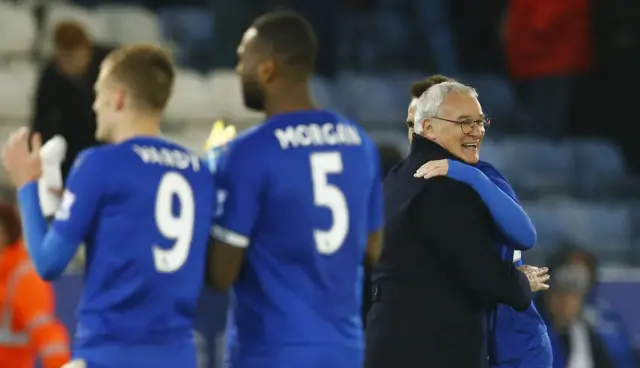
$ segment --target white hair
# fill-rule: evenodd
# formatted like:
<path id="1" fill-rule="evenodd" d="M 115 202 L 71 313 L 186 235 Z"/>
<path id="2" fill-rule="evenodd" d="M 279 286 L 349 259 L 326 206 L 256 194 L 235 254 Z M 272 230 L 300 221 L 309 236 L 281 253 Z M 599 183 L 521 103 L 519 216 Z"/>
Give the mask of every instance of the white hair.
<path id="1" fill-rule="evenodd" d="M 419 99 L 414 97 L 414 99 L 413 97 L 410 103 L 409 108 L 409 109 L 414 108 L 418 107 L 417 106 L 418 100 Z"/>
<path id="2" fill-rule="evenodd" d="M 458 82 L 443 82 L 432 86 L 423 93 L 417 101 L 415 114 L 414 115 L 414 129 L 415 133 L 420 134 L 423 128 L 422 123 L 424 119 L 430 118 L 438 115 L 439 110 L 442 103 L 449 94 L 454 93 L 458 93 L 467 94 L 475 98 L 479 98 L 475 89 L 471 87 Z"/>

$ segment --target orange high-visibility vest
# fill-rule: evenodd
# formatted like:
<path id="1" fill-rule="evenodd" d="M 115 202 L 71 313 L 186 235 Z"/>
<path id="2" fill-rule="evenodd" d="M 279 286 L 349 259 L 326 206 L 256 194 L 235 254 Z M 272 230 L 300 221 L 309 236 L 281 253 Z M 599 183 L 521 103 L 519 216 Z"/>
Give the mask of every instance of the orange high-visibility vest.
<path id="1" fill-rule="evenodd" d="M 33 368 L 37 357 L 41 360 L 43 368 L 59 368 L 70 360 L 69 341 L 66 329 L 57 319 L 54 314 L 54 296 L 52 287 L 40 278 L 30 262 L 28 255 L 22 244 L 14 244 L 0 251 L 0 367 L 23 368 Z"/>

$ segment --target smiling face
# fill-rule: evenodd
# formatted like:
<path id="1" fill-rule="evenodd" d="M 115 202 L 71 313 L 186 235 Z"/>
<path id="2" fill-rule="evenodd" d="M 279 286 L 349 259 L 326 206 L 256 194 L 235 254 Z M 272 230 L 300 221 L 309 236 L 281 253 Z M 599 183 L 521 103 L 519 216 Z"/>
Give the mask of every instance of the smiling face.
<path id="1" fill-rule="evenodd" d="M 479 160 L 480 145 L 484 137 L 485 131 L 484 127 L 480 124 L 472 124 L 473 128 L 466 135 L 463 131 L 460 124 L 454 122 L 473 121 L 481 121 L 484 117 L 481 106 L 478 100 L 472 95 L 466 93 L 452 92 L 443 100 L 438 113 L 437 118 L 433 117 L 423 120 L 423 135 L 437 143 L 454 155 L 458 157 L 468 164 L 476 164 Z"/>

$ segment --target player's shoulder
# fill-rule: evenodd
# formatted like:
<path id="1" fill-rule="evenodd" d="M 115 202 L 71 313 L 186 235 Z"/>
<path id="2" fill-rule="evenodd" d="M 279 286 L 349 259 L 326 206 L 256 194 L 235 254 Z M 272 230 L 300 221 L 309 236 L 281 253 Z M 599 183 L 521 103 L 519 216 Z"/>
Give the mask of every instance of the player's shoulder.
<path id="1" fill-rule="evenodd" d="M 265 124 L 261 124 L 252 127 L 239 133 L 235 138 L 222 147 L 217 147 L 209 151 L 226 156 L 232 155 L 235 156 L 243 152 L 250 153 L 252 157 L 255 157 L 263 151 L 264 147 L 268 146 L 269 138 L 268 140 L 269 131 L 265 126 Z M 250 149 L 243 149 L 246 147 L 250 147 Z"/>
<path id="2" fill-rule="evenodd" d="M 259 124 L 243 131 L 236 136 L 229 144 L 230 147 L 233 148 L 240 146 L 249 145 L 256 145 L 260 142 L 264 141 L 265 137 L 270 134 L 268 127 L 264 124 Z"/>
<path id="3" fill-rule="evenodd" d="M 109 160 L 111 149 L 110 145 L 101 145 L 88 148 L 81 151 L 76 157 L 73 166 L 74 169 L 77 169 L 82 166 L 86 166 L 88 162 L 91 165 L 99 164 L 108 162 Z"/>

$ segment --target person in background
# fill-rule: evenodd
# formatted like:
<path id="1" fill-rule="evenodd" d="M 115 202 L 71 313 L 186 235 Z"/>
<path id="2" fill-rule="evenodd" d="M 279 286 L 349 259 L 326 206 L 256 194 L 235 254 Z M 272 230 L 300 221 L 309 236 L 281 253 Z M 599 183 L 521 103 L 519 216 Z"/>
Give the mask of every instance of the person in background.
<path id="1" fill-rule="evenodd" d="M 66 177 L 77 154 L 82 150 L 98 144 L 95 138 L 96 121 L 92 106 L 95 94 L 93 88 L 94 84 L 97 79 L 100 66 L 110 49 L 93 43 L 81 24 L 73 21 L 63 21 L 56 26 L 53 34 L 54 56 L 45 66 L 40 75 L 35 96 L 35 103 L 31 131 L 40 133 L 44 142 L 58 134 L 63 136 L 67 142 L 67 150 L 66 157 L 62 165 L 63 179 Z"/>
<path id="2" fill-rule="evenodd" d="M 584 315 L 585 302 L 588 295 L 590 280 L 589 270 L 584 264 L 572 263 L 566 263 L 550 270 L 554 275 L 550 289 L 538 300 L 536 304 L 548 327 L 548 331 L 552 346 L 554 368 L 612 368 L 616 366 L 611 358 L 605 343 L 594 328 L 586 319 Z"/>
<path id="3" fill-rule="evenodd" d="M 555 254 L 550 264 L 556 267 L 563 264 L 581 265 L 589 269 L 589 283 L 588 292 L 585 298 L 583 308 L 583 318 L 591 325 L 607 348 L 608 354 L 616 368 L 634 368 L 640 366 L 632 345 L 630 335 L 622 318 L 606 299 L 599 295 L 597 284 L 597 270 L 598 266 L 596 256 L 588 251 L 570 246 Z"/>
<path id="4" fill-rule="evenodd" d="M 39 357 L 43 368 L 59 368 L 70 360 L 69 341 L 67 331 L 54 315 L 54 301 L 53 288 L 38 276 L 21 241 L 20 221 L 14 206 L 0 203 L 0 312 L 3 317 L 0 321 L 0 367 L 23 368 L 33 368 L 37 357 Z"/>
<path id="5" fill-rule="evenodd" d="M 573 99 L 576 79 L 584 75 L 590 70 L 592 63 L 591 52 L 590 13 L 591 9 L 589 0 L 509 0 L 506 12 L 505 27 L 505 34 L 507 65 L 523 103 L 533 119 L 522 127 L 530 133 L 554 139 L 560 138 L 566 133 L 569 117 L 570 106 Z"/>

